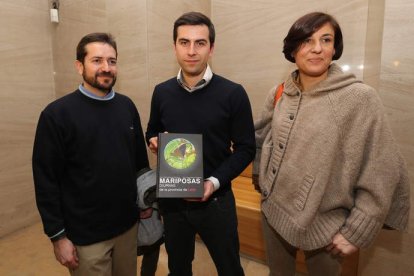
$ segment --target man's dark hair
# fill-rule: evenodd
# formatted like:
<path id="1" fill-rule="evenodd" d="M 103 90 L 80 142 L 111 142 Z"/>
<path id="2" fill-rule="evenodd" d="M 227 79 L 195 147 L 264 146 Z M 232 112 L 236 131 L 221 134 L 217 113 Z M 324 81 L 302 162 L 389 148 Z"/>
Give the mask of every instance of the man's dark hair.
<path id="1" fill-rule="evenodd" d="M 334 45 L 335 53 L 332 59 L 335 60 L 339 59 L 341 57 L 343 50 L 343 41 L 341 28 L 335 18 L 328 14 L 320 12 L 314 12 L 305 15 L 298 19 L 291 27 L 287 35 L 284 40 L 284 44 L 283 51 L 286 59 L 294 63 L 295 63 L 295 59 L 293 56 L 305 40 L 311 36 L 315 32 L 328 22 L 331 25 L 334 31 Z"/>
<path id="2" fill-rule="evenodd" d="M 214 26 L 209 18 L 203 14 L 199 12 L 189 12 L 184 14 L 177 19 L 174 24 L 173 35 L 174 43 L 176 43 L 177 38 L 178 34 L 177 33 L 178 27 L 185 25 L 205 25 L 208 27 L 209 31 L 209 41 L 211 46 L 213 46 L 215 41 L 215 31 Z"/>
<path id="3" fill-rule="evenodd" d="M 92 33 L 85 35 L 80 41 L 77 46 L 76 59 L 81 62 L 84 63 L 85 56 L 87 55 L 86 46 L 87 44 L 95 42 L 100 42 L 108 44 L 113 47 L 115 51 L 117 57 L 117 46 L 115 41 L 112 35 L 108 33 Z"/>

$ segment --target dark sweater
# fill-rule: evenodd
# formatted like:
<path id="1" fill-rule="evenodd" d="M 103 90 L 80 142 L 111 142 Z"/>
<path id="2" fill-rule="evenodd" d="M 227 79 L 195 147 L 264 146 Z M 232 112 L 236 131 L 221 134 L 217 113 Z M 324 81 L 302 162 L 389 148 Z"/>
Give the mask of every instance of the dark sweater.
<path id="1" fill-rule="evenodd" d="M 50 238 L 65 228 L 68 238 L 78 245 L 86 245 L 112 238 L 128 230 L 138 220 L 138 209 L 136 203 L 136 172 L 149 165 L 139 115 L 133 103 L 128 97 L 118 94 L 110 101 L 101 101 L 88 98 L 78 90 L 59 99 L 47 106 L 40 116 L 35 139 L 33 154 L 33 171 L 37 204 L 43 223 L 45 232 Z"/>
<path id="2" fill-rule="evenodd" d="M 206 178 L 212 176 L 217 178 L 220 183 L 219 193 L 230 188 L 230 183 L 232 179 L 239 175 L 252 160 L 255 154 L 255 144 L 254 129 L 251 108 L 247 94 L 241 85 L 232 82 L 215 74 L 209 84 L 203 88 L 190 93 L 179 85 L 175 77 L 156 86 L 152 97 L 151 110 L 146 136 L 147 141 L 161 132 L 167 131 L 171 133 L 198 133 L 203 135 L 203 148 L 204 174 Z"/>

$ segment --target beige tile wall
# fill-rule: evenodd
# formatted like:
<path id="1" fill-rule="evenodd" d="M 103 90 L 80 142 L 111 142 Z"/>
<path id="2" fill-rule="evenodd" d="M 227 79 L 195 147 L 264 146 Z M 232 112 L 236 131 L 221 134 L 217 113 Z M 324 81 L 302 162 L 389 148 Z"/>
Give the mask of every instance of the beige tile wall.
<path id="1" fill-rule="evenodd" d="M 282 52 L 282 40 L 295 19 L 307 12 L 317 10 L 333 13 L 343 27 L 345 47 L 344 53 L 338 64 L 348 66 L 356 75 L 377 88 L 384 101 L 396 138 L 407 161 L 412 179 L 414 179 L 414 113 L 412 107 L 414 103 L 413 52 L 409 49 L 413 42 L 413 20 L 410 11 L 414 10 L 414 0 L 336 0 L 306 1 L 242 0 L 168 0 L 121 0 L 117 1 L 81 0 L 62 0 L 59 12 L 60 24 L 52 24 L 49 20 L 49 0 L 0 0 L 1 9 L 0 24 L 0 51 L 3 63 L 1 75 L 0 112 L 0 236 L 29 224 L 38 219 L 34 201 L 31 171 L 31 155 L 34 131 L 40 111 L 52 100 L 74 90 L 81 80 L 74 70 L 75 47 L 81 37 L 86 33 L 98 31 L 110 31 L 116 36 L 119 49 L 119 75 L 116 89 L 132 98 L 138 107 L 144 128 L 148 120 L 150 100 L 153 88 L 158 83 L 175 75 L 178 69 L 173 51 L 172 34 L 173 21 L 184 12 L 194 10 L 210 15 L 215 25 L 217 34 L 215 53 L 212 62 L 214 71 L 244 85 L 251 100 L 254 114 L 258 113 L 267 92 L 273 85 L 282 81 L 295 66 L 284 59 Z M 361 252 L 360 275 L 409 275 L 414 273 L 412 261 L 414 254 L 412 247 L 414 240 L 411 227 L 409 234 L 382 232 L 373 249 Z"/>
<path id="2" fill-rule="evenodd" d="M 60 1 L 59 14 L 59 24 L 52 23 L 52 34 L 53 56 L 55 80 L 55 85 L 56 99 L 75 90 L 81 81 L 81 77 L 76 72 L 74 63 L 76 59 L 76 47 L 80 39 L 88 33 L 95 32 L 106 32 L 108 28 L 107 14 L 105 1 L 93 0 L 94 1 L 76 0 Z"/>
<path id="3" fill-rule="evenodd" d="M 368 0 L 353 0 L 349 1 L 333 0 L 311 1 L 284 1 L 262 0 L 213 0 L 212 5 L 212 16 L 216 25 L 217 37 L 214 58 L 214 68 L 216 72 L 242 84 L 249 94 L 254 114 L 258 114 L 262 105 L 265 96 L 271 87 L 283 81 L 286 76 L 295 68 L 293 64 L 286 60 L 282 52 L 283 40 L 294 21 L 306 13 L 313 11 L 321 11 L 333 14 L 339 20 L 345 39 L 345 48 L 342 58 L 337 62 L 341 65 L 349 65 L 352 71 L 361 78 L 363 72 L 358 68 L 364 61 L 365 42 L 368 4 Z"/>
<path id="4" fill-rule="evenodd" d="M 51 23 L 49 14 L 50 0 L 35 0 L 31 1 L 15 0 L 11 1 L 1 0 L 0 33 L 0 49 L 2 60 L 2 74 L 0 74 L 0 83 L 2 87 L 0 94 L 0 143 L 0 192 L 0 237 L 15 230 L 30 224 L 39 219 L 38 213 L 35 205 L 31 166 L 31 158 L 35 129 L 40 112 L 49 102 L 74 90 L 80 81 L 80 77 L 75 73 L 74 63 L 76 46 L 82 35 L 94 31 L 103 31 L 107 30 L 106 8 L 101 1 L 91 1 L 73 0 L 61 1 L 59 12 L 59 24 Z"/>
<path id="5" fill-rule="evenodd" d="M 411 49 L 414 44 L 414 20 L 412 14 L 414 10 L 414 0 L 385 0 L 385 4 L 383 26 L 382 47 L 379 72 L 379 92 L 385 106 L 388 117 L 396 139 L 405 158 L 409 171 L 411 182 L 411 201 L 413 206 L 414 192 L 413 184 L 414 180 L 414 94 L 414 53 Z M 414 216 L 411 214 L 410 227 L 407 234 L 394 231 L 383 231 L 377 239 L 373 247 L 361 253 L 359 275 L 390 275 L 397 276 L 414 275 L 414 230 Z M 367 51 L 378 48 L 378 44 L 367 45 Z M 413 213 L 413 207 L 410 212 Z"/>
<path id="6" fill-rule="evenodd" d="M 363 78 L 364 82 L 378 90 L 379 86 L 381 67 L 381 60 L 383 33 L 384 24 L 384 20 L 385 0 L 369 0 L 368 18 L 366 35 L 365 50 L 365 56 L 363 74 Z"/>
<path id="7" fill-rule="evenodd" d="M 36 123 L 40 112 L 44 105 L 54 98 L 53 68 L 51 42 L 51 30 L 49 21 L 48 0 L 29 1 L 19 0 L 0 1 L 0 54 L 1 58 L 0 93 L 0 237 L 12 231 L 32 223 L 38 219 L 34 199 L 34 191 L 32 182 L 31 163 L 32 146 Z"/>

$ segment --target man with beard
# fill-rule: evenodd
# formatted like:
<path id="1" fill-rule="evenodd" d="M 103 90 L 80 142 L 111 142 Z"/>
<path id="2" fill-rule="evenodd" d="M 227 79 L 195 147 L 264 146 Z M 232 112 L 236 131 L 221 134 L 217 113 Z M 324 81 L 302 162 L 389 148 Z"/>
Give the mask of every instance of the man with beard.
<path id="1" fill-rule="evenodd" d="M 116 81 L 117 69 L 117 46 L 111 35 L 104 33 L 91 33 L 82 38 L 77 47 L 76 69 L 84 80 L 77 90 L 49 104 L 40 115 L 35 138 L 33 154 L 33 171 L 37 204 L 46 233 L 52 242 L 56 259 L 70 270 L 71 275 L 136 275 L 137 222 L 139 215 L 136 203 L 136 173 L 141 169 L 148 166 L 147 154 L 138 112 L 132 101 L 127 97 L 115 92 L 112 88 Z"/>

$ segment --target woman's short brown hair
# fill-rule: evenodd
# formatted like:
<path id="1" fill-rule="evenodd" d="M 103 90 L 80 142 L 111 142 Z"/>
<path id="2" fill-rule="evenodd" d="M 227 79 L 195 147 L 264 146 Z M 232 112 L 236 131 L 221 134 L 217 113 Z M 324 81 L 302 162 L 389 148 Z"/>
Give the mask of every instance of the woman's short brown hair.
<path id="1" fill-rule="evenodd" d="M 299 18 L 291 27 L 287 35 L 284 40 L 284 44 L 283 51 L 285 58 L 295 64 L 295 59 L 293 56 L 294 54 L 305 40 L 311 36 L 315 32 L 327 23 L 331 24 L 334 30 L 334 43 L 335 53 L 332 59 L 335 60 L 339 59 L 341 57 L 343 50 L 343 41 L 341 28 L 335 18 L 328 14 L 320 12 L 314 12 L 305 15 Z"/>

